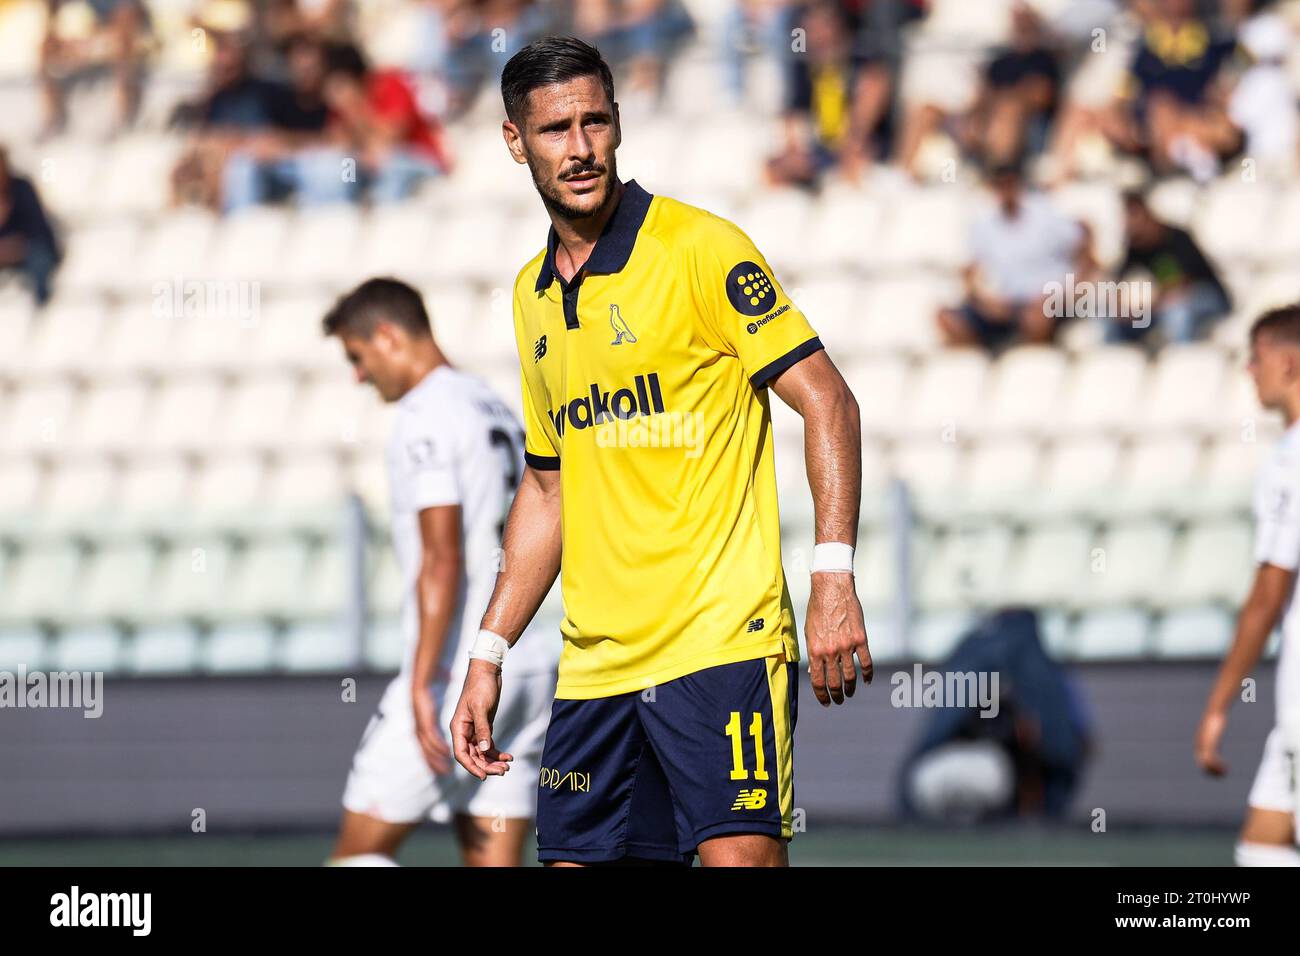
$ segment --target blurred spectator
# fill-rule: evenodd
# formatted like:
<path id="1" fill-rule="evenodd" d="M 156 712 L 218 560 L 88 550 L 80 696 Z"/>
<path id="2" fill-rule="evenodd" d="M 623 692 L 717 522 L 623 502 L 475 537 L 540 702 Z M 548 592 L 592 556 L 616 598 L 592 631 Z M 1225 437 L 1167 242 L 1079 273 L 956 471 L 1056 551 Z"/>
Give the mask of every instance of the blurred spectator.
<path id="1" fill-rule="evenodd" d="M 478 92 L 487 85 L 495 85 L 507 60 L 526 44 L 543 33 L 547 20 L 547 8 L 533 0 L 422 0 L 419 4 L 419 36 L 411 69 L 418 74 L 437 76 L 446 84 L 449 115 L 459 115 L 471 106 Z"/>
<path id="2" fill-rule="evenodd" d="M 286 48 L 292 40 L 304 33 L 319 40 L 333 42 L 348 42 L 355 34 L 355 10 L 351 0 L 265 0 L 261 5 L 260 28 L 277 47 Z"/>
<path id="3" fill-rule="evenodd" d="M 236 163 L 233 173 L 228 168 L 228 159 L 238 151 L 266 162 L 283 157 L 291 146 L 301 148 L 309 138 L 325 129 L 319 45 L 305 38 L 294 45 L 292 59 L 293 89 L 259 76 L 249 67 L 250 34 L 243 24 L 233 23 L 218 29 L 214 24 L 206 27 L 213 51 L 203 94 L 177 109 L 173 122 L 193 128 L 192 135 L 173 174 L 173 194 L 176 201 L 195 202 L 217 208 L 223 204 L 223 195 L 233 186 L 235 198 L 226 197 L 226 206 L 243 204 L 250 189 L 260 196 L 261 185 L 252 184 L 246 159 Z M 318 74 L 313 92 L 312 69 Z M 337 181 L 338 164 L 331 168 Z M 233 184 L 222 182 L 233 176 Z"/>
<path id="4" fill-rule="evenodd" d="M 263 92 L 266 113 L 254 121 L 248 134 L 231 143 L 222 178 L 223 207 L 229 212 L 260 203 L 295 196 L 304 206 L 348 200 L 352 193 L 344 178 L 344 152 L 326 137 L 330 114 L 325 101 L 326 51 L 321 42 L 305 33 L 290 39 L 287 52 L 290 86 L 253 81 Z"/>
<path id="5" fill-rule="evenodd" d="M 1060 70 L 1055 52 L 1049 47 L 1041 19 L 1027 4 L 1020 2 L 1013 7 L 1011 41 L 1008 48 L 997 51 L 986 68 L 979 96 L 970 117 L 967 145 L 972 153 L 985 161 L 986 168 L 1011 162 L 1018 156 L 1039 154 L 1045 146 L 1050 123 L 1055 113 L 1060 86 Z"/>
<path id="6" fill-rule="evenodd" d="M 801 8 L 792 0 L 733 0 L 727 8 L 720 26 L 722 43 L 720 53 L 727 92 L 733 105 L 742 106 L 746 85 L 746 61 L 755 54 L 764 54 L 774 57 L 784 68 L 793 59 L 791 55 L 792 32 L 797 26 Z"/>
<path id="7" fill-rule="evenodd" d="M 939 670 L 945 685 L 963 686 L 956 678 L 984 680 L 990 690 L 997 687 L 996 709 L 955 706 L 951 700 L 927 713 L 925 728 L 899 772 L 898 791 L 900 806 L 904 817 L 944 823 L 967 823 L 1021 817 L 1061 818 L 1068 809 L 1093 748 L 1092 721 L 1078 684 L 1043 650 L 1036 613 L 1026 609 L 1009 609 L 990 614 L 965 636 Z"/>
<path id="8" fill-rule="evenodd" d="M 1289 173 L 1294 170 L 1300 133 L 1294 88 L 1286 69 L 1285 62 L 1291 46 L 1291 33 L 1286 21 L 1276 13 L 1264 12 L 1251 17 L 1239 29 L 1240 48 L 1251 61 L 1233 88 L 1228 101 L 1228 118 L 1243 138 L 1246 155 L 1269 169 Z"/>
<path id="9" fill-rule="evenodd" d="M 878 137 L 889 115 L 893 93 L 893 79 L 887 63 L 854 51 L 854 22 L 837 0 L 819 0 L 803 11 L 801 23 L 806 32 L 806 53 L 792 57 L 784 119 L 785 139 L 783 151 L 767 160 L 768 181 L 777 184 L 814 185 L 825 171 L 836 167 L 850 179 L 855 179 L 880 151 Z"/>
<path id="10" fill-rule="evenodd" d="M 37 302 L 43 305 L 50 297 L 53 274 L 61 258 L 61 252 L 53 230 L 35 189 L 30 181 L 11 172 L 6 152 L 0 147 L 0 271 L 20 273 L 28 283 Z"/>
<path id="11" fill-rule="evenodd" d="M 1187 343 L 1202 337 L 1210 324 L 1230 311 L 1230 299 L 1214 268 L 1191 236 L 1186 231 L 1158 220 L 1141 193 L 1129 190 L 1124 196 L 1127 249 L 1116 274 L 1122 278 L 1139 268 L 1149 273 L 1154 284 L 1151 321 L 1136 326 L 1130 318 L 1116 318 L 1106 323 L 1106 339 L 1110 342 L 1134 342 L 1142 340 L 1155 328 L 1159 328 L 1166 342 Z"/>
<path id="12" fill-rule="evenodd" d="M 324 93 L 330 109 L 330 133 L 333 140 L 343 145 L 349 156 L 357 157 L 359 174 L 356 186 L 369 186 L 371 198 L 378 202 L 396 201 L 409 196 L 422 180 L 449 172 L 451 163 L 439 122 L 421 111 L 408 79 L 399 70 L 370 70 L 358 48 L 348 45 L 331 49 Z"/>
<path id="13" fill-rule="evenodd" d="M 1063 177 L 1072 175 L 1075 151 L 1082 136 L 1098 131 L 1123 152 L 1145 155 L 1153 170 L 1161 174 L 1184 170 L 1203 182 L 1215 176 L 1220 157 L 1234 152 L 1238 139 L 1226 116 L 1223 92 L 1216 82 L 1235 44 L 1230 36 L 1222 35 L 1196 13 L 1195 0 L 1150 0 L 1135 7 L 1143 17 L 1143 32 L 1120 94 L 1102 108 L 1071 107 L 1063 117 L 1055 145 L 1056 163 Z"/>
<path id="14" fill-rule="evenodd" d="M 997 52 L 985 70 L 974 101 L 957 113 L 929 99 L 914 103 L 907 109 L 896 154 L 901 168 L 915 175 L 918 157 L 927 138 L 947 123 L 964 150 L 990 166 L 1003 164 L 1040 149 L 1056 105 L 1059 87 L 1059 68 L 1055 53 L 1049 48 L 1039 16 L 1026 3 L 1017 3 L 1012 9 L 1011 47 Z"/>
<path id="15" fill-rule="evenodd" d="M 1072 270 L 1078 280 L 1090 276 L 1095 270 L 1088 227 L 1058 211 L 1047 197 L 1027 191 L 1018 165 L 1010 164 L 993 169 L 989 182 L 996 199 L 995 208 L 972 222 L 969 243 L 974 259 L 962 271 L 967 296 L 961 307 L 942 309 L 937 322 L 945 343 L 950 346 L 977 345 L 993 350 L 1019 342 L 1044 343 L 1053 339 L 1058 319 L 1047 306 L 1049 284 L 1063 281 Z"/>
<path id="16" fill-rule="evenodd" d="M 694 23 L 679 0 L 573 0 L 574 33 L 600 48 L 608 61 L 627 70 L 622 99 L 629 103 L 657 104 L 662 93 L 665 64 L 676 47 L 694 31 Z"/>
<path id="17" fill-rule="evenodd" d="M 66 124 L 66 87 L 72 82 L 104 70 L 111 71 L 116 87 L 116 129 L 126 128 L 134 119 L 140 102 L 143 60 L 150 42 L 148 14 L 140 0 L 46 0 L 48 13 L 40 60 L 40 72 L 45 112 L 43 137 L 58 134 Z"/>

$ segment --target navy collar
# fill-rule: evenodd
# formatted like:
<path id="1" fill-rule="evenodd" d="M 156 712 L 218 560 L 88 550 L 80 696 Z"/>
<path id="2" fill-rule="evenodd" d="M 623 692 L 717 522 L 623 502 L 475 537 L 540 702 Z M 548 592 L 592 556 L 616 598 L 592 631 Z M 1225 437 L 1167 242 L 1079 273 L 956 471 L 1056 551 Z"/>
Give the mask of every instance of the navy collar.
<path id="1" fill-rule="evenodd" d="M 646 216 L 653 197 L 633 180 L 624 183 L 624 192 L 580 272 L 609 274 L 618 272 L 625 266 L 632 252 L 637 236 Z M 553 225 L 548 232 L 547 249 L 535 287 L 537 293 L 543 293 L 559 275 L 554 268 L 558 237 Z"/>

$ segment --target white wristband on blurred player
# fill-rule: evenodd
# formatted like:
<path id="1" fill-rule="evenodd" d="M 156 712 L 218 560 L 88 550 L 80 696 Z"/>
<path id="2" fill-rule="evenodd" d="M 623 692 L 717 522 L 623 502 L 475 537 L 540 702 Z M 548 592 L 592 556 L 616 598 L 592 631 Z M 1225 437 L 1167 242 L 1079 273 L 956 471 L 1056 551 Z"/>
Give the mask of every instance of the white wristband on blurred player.
<path id="1" fill-rule="evenodd" d="M 811 573 L 824 572 L 842 572 L 853 573 L 854 548 L 850 545 L 843 543 L 823 543 L 814 545 Z"/>
<path id="2" fill-rule="evenodd" d="M 470 659 L 483 660 L 495 664 L 498 668 L 502 667 L 505 656 L 511 646 L 509 642 L 498 634 L 485 629 L 481 629 L 469 654 Z"/>

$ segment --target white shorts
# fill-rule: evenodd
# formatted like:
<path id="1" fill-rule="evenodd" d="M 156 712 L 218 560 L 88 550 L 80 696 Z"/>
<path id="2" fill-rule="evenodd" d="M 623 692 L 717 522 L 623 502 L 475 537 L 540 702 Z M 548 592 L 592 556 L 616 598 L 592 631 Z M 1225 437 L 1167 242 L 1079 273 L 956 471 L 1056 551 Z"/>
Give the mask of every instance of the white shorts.
<path id="1" fill-rule="evenodd" d="M 371 719 L 359 745 L 344 789 L 343 804 L 347 810 L 395 823 L 414 823 L 429 819 L 441 823 L 450 822 L 455 814 L 497 818 L 533 818 L 535 811 L 541 753 L 556 686 L 556 674 L 542 671 L 512 675 L 507 672 L 492 733 L 497 747 L 514 757 L 507 774 L 479 781 L 452 759 L 453 773 L 439 777 L 428 766 L 416 737 L 407 678 L 401 675 L 390 684 L 376 714 Z M 440 701 L 439 729 L 445 738 L 461 691 L 459 681 L 449 693 L 446 686 L 435 685 L 434 691 Z"/>
<path id="2" fill-rule="evenodd" d="M 1287 745 L 1286 737 L 1281 727 L 1273 727 L 1266 741 L 1262 759 L 1248 797 L 1248 805 L 1253 808 L 1297 814 L 1300 810 L 1298 806 L 1296 784 L 1296 753 L 1294 748 Z"/>

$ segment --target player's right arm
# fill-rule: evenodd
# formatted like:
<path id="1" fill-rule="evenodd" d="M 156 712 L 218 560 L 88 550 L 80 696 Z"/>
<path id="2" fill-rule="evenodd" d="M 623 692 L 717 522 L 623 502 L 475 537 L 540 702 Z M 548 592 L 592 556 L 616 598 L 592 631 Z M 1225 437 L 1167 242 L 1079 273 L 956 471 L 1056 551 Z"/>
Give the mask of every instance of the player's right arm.
<path id="1" fill-rule="evenodd" d="M 559 574 L 561 557 L 560 472 L 527 466 L 509 514 L 504 533 L 502 566 L 481 627 L 505 638 L 513 647 L 535 614 Z M 452 721 L 453 750 L 458 762 L 479 779 L 505 773 L 511 755 L 497 752 L 492 736 L 492 724 L 500 694 L 502 669 L 487 660 L 471 659 L 461 697 Z"/>
<path id="2" fill-rule="evenodd" d="M 1262 562 L 1258 567 L 1250 593 L 1240 612 L 1232 644 L 1222 663 L 1199 726 L 1195 743 L 1197 763 L 1208 773 L 1219 776 L 1228 770 L 1219 752 L 1219 744 L 1226 725 L 1228 711 L 1234 699 L 1240 694 L 1242 683 L 1258 662 L 1270 635 L 1278 620 L 1295 580 L 1297 571 Z"/>

